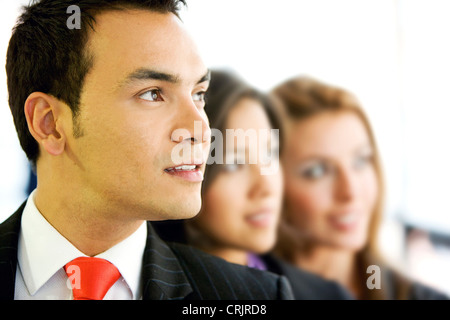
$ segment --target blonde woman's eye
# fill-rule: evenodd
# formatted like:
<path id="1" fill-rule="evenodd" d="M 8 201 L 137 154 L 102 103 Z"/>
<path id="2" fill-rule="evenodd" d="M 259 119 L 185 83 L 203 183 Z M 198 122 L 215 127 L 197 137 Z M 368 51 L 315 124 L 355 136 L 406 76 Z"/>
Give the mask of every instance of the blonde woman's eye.
<path id="1" fill-rule="evenodd" d="M 370 153 L 370 155 L 359 156 L 355 158 L 354 164 L 354 168 L 356 169 L 360 169 L 363 168 L 369 164 L 371 164 L 373 159 L 373 157 Z"/>
<path id="2" fill-rule="evenodd" d="M 163 101 L 163 99 L 161 95 L 161 91 L 158 89 L 151 89 L 153 90 L 149 90 L 138 96 L 141 98 L 141 99 L 154 102 L 155 101 Z"/>
<path id="3" fill-rule="evenodd" d="M 326 165 L 324 164 L 319 163 L 319 164 L 312 165 L 305 168 L 300 171 L 300 176 L 309 180 L 313 180 L 321 178 L 326 175 L 329 170 L 328 169 Z"/>

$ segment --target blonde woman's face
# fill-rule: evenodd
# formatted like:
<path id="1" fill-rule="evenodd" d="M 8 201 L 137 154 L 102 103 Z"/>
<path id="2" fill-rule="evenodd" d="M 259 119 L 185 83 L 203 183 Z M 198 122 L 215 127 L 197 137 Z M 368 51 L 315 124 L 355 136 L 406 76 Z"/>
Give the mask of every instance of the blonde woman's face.
<path id="1" fill-rule="evenodd" d="M 286 147 L 283 164 L 285 169 L 285 191 L 286 217 L 288 224 L 295 228 L 299 236 L 303 237 L 308 243 L 330 246 L 338 248 L 356 250 L 360 249 L 367 243 L 369 224 L 378 196 L 378 183 L 374 166 L 374 151 L 364 124 L 356 114 L 351 112 L 341 112 L 337 113 L 325 112 L 300 121 L 295 126 Z"/>

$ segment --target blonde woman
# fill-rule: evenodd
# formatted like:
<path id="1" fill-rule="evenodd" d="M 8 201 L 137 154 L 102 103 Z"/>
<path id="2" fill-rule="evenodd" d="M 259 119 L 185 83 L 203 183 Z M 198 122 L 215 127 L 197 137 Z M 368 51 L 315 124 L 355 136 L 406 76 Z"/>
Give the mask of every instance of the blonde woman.
<path id="1" fill-rule="evenodd" d="M 383 207 L 383 177 L 377 145 L 369 121 L 356 98 L 349 92 L 308 77 L 297 77 L 282 83 L 273 90 L 273 95 L 279 99 L 284 107 L 287 125 L 286 143 L 282 158 L 285 176 L 284 206 L 278 242 L 275 251 L 280 257 L 301 268 L 338 282 L 348 289 L 358 299 L 438 299 L 447 297 L 429 288 L 411 281 L 384 262 L 377 249 L 377 238 Z M 367 284 L 367 278 L 374 272 L 378 272 L 380 282 Z"/>

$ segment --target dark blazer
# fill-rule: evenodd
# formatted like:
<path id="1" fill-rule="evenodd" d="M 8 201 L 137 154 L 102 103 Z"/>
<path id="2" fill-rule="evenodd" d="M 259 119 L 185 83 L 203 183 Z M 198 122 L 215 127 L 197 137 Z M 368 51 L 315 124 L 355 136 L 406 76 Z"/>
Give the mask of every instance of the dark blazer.
<path id="1" fill-rule="evenodd" d="M 353 296 L 342 286 L 336 282 L 327 280 L 317 275 L 298 268 L 271 255 L 265 255 L 261 257 L 270 272 L 283 276 L 287 278 L 292 288 L 295 300 L 353 300 Z M 152 224 L 159 236 L 166 241 L 170 241 L 182 243 L 187 243 L 187 237 L 183 220 L 172 220 L 170 221 L 163 221 L 153 222 Z"/>
<path id="2" fill-rule="evenodd" d="M 184 299 L 191 300 L 195 299 L 210 300 L 262 300 L 293 299 L 291 288 L 285 277 L 278 276 L 272 273 L 264 272 L 229 263 L 222 259 L 209 255 L 190 247 L 179 244 L 168 244 L 161 240 L 153 229 L 150 223 L 148 223 L 148 236 L 143 261 L 143 300 L 180 300 Z M 0 299 L 14 300 L 15 277 L 16 273 L 18 240 L 21 226 L 21 218 L 25 202 L 13 215 L 0 225 Z"/>
<path id="3" fill-rule="evenodd" d="M 327 280 L 315 274 L 301 269 L 278 258 L 272 255 L 265 255 L 261 257 L 268 269 L 270 271 L 277 274 L 284 275 L 290 283 L 293 289 L 294 299 L 299 300 L 354 300 L 354 298 L 344 287 L 333 281 Z"/>

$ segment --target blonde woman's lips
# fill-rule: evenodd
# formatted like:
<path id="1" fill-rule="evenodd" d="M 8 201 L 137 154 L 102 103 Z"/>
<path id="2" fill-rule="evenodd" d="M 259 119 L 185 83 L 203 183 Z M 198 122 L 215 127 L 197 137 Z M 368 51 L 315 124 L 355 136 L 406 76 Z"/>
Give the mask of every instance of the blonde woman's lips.
<path id="1" fill-rule="evenodd" d="M 349 212 L 349 213 L 337 215 L 330 216 L 330 220 L 333 225 L 340 230 L 344 231 L 348 231 L 354 228 L 357 224 L 359 220 L 360 216 L 361 215 L 355 212 Z"/>

